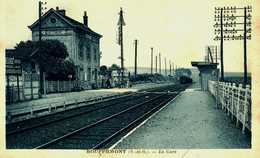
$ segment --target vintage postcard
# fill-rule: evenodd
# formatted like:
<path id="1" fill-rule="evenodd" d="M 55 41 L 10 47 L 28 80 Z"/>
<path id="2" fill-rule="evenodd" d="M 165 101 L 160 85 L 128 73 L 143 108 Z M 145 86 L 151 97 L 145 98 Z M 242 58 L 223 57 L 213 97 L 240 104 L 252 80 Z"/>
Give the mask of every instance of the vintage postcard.
<path id="1" fill-rule="evenodd" d="M 260 0 L 220 0 L 216 1 L 200 0 L 196 1 L 170 0 L 26 0 L 14 1 L 0 0 L 0 30 L 1 67 L 0 76 L 1 101 L 0 120 L 1 146 L 0 157 L 80 157 L 175 157 L 179 158 L 190 157 L 260 157 L 260 138 L 259 78 L 260 70 Z"/>

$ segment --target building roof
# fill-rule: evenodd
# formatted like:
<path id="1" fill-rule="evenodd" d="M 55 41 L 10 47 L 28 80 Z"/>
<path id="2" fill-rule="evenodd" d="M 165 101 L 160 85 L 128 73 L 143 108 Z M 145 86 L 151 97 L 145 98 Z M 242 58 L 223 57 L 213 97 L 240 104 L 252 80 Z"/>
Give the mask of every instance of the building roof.
<path id="1" fill-rule="evenodd" d="M 201 61 L 194 61 L 190 63 L 192 64 L 191 65 L 195 67 L 202 68 L 217 68 L 218 63 L 212 63 Z"/>
<path id="2" fill-rule="evenodd" d="M 60 13 L 59 10 L 56 10 L 52 8 L 50 9 L 42 16 L 42 20 L 52 13 L 56 14 L 59 17 L 63 20 L 69 25 L 74 28 L 76 28 L 84 31 L 100 38 L 103 36 L 95 32 L 87 26 L 82 23 L 79 22 L 69 17 L 64 14 Z M 39 21 L 39 19 L 32 24 L 33 25 L 28 26 L 31 30 L 38 25 Z"/>

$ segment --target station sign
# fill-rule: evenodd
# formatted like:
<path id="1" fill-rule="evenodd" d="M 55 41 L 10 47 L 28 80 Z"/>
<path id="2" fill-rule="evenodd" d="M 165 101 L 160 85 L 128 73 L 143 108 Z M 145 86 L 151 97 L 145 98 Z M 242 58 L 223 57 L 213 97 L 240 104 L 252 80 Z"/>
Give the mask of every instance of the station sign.
<path id="1" fill-rule="evenodd" d="M 22 75 L 22 73 L 21 60 L 19 59 L 10 58 L 6 57 L 6 75 Z"/>

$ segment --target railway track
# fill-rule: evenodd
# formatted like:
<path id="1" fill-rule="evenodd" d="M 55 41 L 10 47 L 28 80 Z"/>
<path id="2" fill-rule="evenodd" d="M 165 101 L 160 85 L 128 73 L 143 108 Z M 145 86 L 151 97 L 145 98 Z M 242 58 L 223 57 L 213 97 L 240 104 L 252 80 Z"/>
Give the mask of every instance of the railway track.
<path id="1" fill-rule="evenodd" d="M 146 117 L 150 113 L 163 105 L 172 98 L 172 95 L 163 94 L 152 99 L 142 103 L 137 104 L 122 111 L 86 126 L 79 129 L 73 131 L 51 141 L 36 147 L 36 149 L 46 148 L 49 149 L 68 149 L 72 148 L 81 149 L 83 148 L 88 149 L 98 149 L 104 147 L 108 143 L 114 138 L 126 130 L 135 125 L 140 121 Z"/>
<path id="2" fill-rule="evenodd" d="M 120 97 L 122 98 L 117 98 L 117 100 L 113 100 L 112 105 L 111 102 L 112 100 L 101 102 L 103 103 L 97 104 L 87 104 L 85 107 L 84 105 L 80 107 L 72 109 L 71 109 L 68 111 L 61 111 L 61 112 L 43 116 L 42 117 L 34 118 L 18 122 L 13 123 L 6 126 L 6 134 L 7 136 L 22 132 L 35 128 L 42 126 L 60 121 L 71 118 L 77 116 L 81 115 L 94 111 L 98 109 L 104 109 L 117 103 L 119 103 L 123 100 L 126 101 L 134 99 L 132 98 L 137 98 L 142 97 L 142 95 L 138 96 L 137 94 L 133 93 L 132 94 L 124 96 Z"/>
<path id="3" fill-rule="evenodd" d="M 7 127 L 6 144 L 7 148 L 13 149 L 16 148 L 23 148 L 27 149 L 32 148 L 56 148 L 67 149 L 71 148 L 75 149 L 86 148 L 102 148 L 113 141 L 116 137 L 130 129 L 136 125 L 143 119 L 155 110 L 177 95 L 177 94 L 188 86 L 181 86 L 173 86 L 165 87 L 162 89 L 152 89 L 147 93 L 142 93 L 132 94 L 127 97 L 123 97 L 116 100 L 108 101 L 94 105 L 63 112 L 59 114 L 31 120 L 27 120 L 27 122 L 20 122 L 20 124 L 16 124 Z M 168 93 L 164 93 L 158 94 L 153 92 L 162 90 L 162 92 L 177 91 L 172 94 Z"/>
<path id="4" fill-rule="evenodd" d="M 154 97 L 156 94 L 138 94 L 137 96 L 123 99 L 119 101 L 112 101 L 105 104 L 99 104 L 91 106 L 87 108 L 77 110 L 73 112 L 68 111 L 67 113 L 60 114 L 57 116 L 50 116 L 43 119 L 35 120 L 30 124 L 22 123 L 27 125 L 23 127 L 22 126 L 17 130 L 13 131 L 6 135 L 6 140 L 7 148 L 33 148 L 44 142 L 51 140 L 73 130 L 81 127 L 87 124 L 91 124 L 93 122 L 97 120 L 103 119 L 103 118 L 113 114 L 118 111 L 129 107 L 139 102 L 150 99 L 150 97 Z M 19 130 L 20 128 L 23 130 Z"/>

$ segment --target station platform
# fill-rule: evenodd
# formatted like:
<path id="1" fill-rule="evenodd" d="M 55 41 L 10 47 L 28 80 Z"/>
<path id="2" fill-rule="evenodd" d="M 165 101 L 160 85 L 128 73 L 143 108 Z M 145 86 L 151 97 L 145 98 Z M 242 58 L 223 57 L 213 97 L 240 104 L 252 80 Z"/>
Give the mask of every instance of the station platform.
<path id="1" fill-rule="evenodd" d="M 106 89 L 88 90 L 77 92 L 58 93 L 45 95 L 43 98 L 27 101 L 15 103 L 8 105 L 6 105 L 7 123 L 14 122 L 34 117 L 38 117 L 37 115 L 33 114 L 33 111 L 38 111 L 43 109 L 47 109 L 50 107 L 56 109 L 56 107 L 62 106 L 64 104 L 72 104 L 76 102 L 88 101 L 93 100 L 100 100 L 101 98 L 110 97 L 116 97 L 128 92 L 135 92 L 141 90 L 145 90 L 145 89 L 158 87 L 166 85 L 173 84 L 173 83 L 166 82 L 164 83 L 146 83 L 134 85 L 130 88 L 118 88 Z M 13 117 L 18 116 L 22 114 L 26 114 L 27 113 L 32 113 L 32 115 L 27 115 L 24 117 L 15 118 Z M 50 112 L 48 112 L 40 114 L 43 115 L 47 114 Z M 8 117 L 12 116 L 11 122 Z"/>
<path id="2" fill-rule="evenodd" d="M 251 140 L 250 136 L 242 133 L 240 128 L 236 127 L 230 118 L 221 109 L 217 109 L 216 107 L 214 98 L 207 92 L 201 91 L 198 84 L 193 84 L 183 92 L 174 100 L 150 118 L 146 120 L 138 127 L 129 132 L 125 137 L 120 140 L 110 148 L 119 149 L 192 149 L 222 149 L 251 148 Z"/>

